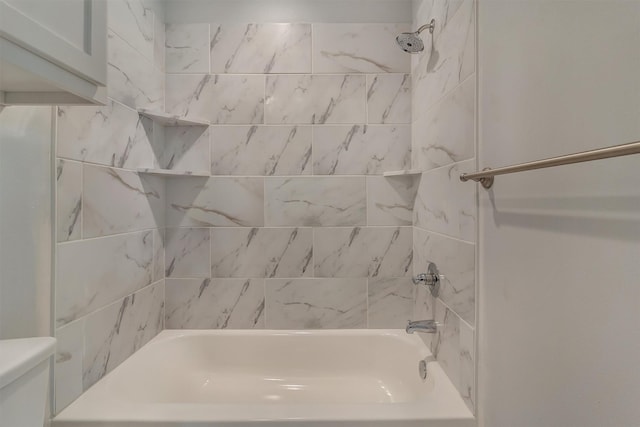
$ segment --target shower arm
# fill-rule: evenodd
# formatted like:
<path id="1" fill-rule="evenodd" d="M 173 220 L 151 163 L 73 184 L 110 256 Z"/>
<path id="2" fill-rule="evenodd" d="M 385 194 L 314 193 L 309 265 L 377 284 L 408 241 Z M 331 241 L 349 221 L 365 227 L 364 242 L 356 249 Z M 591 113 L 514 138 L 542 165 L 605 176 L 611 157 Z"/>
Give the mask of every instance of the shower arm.
<path id="1" fill-rule="evenodd" d="M 435 27 L 435 19 L 433 19 L 428 23 L 430 24 L 425 24 L 418 28 L 416 32 L 416 33 L 420 34 L 422 32 L 426 29 L 428 29 L 430 34 L 433 34 Z"/>

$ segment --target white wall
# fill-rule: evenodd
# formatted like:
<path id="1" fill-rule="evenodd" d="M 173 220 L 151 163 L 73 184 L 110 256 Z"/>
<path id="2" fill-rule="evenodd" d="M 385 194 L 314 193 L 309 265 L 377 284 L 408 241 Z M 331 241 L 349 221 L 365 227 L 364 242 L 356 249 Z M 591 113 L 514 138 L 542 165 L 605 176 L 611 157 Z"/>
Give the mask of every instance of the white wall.
<path id="1" fill-rule="evenodd" d="M 50 294 L 52 270 L 52 161 L 51 156 L 52 142 L 52 111 L 50 107 L 14 107 L 0 108 L 0 339 L 50 335 Z"/>
<path id="2" fill-rule="evenodd" d="M 494 190 L 480 192 L 480 220 L 479 419 L 483 427 L 602 427 L 640 426 L 640 240 L 640 155 L 495 178 Z M 497 166 L 640 140 L 640 1 L 616 1 L 484 1 L 479 3 L 479 166 Z"/>

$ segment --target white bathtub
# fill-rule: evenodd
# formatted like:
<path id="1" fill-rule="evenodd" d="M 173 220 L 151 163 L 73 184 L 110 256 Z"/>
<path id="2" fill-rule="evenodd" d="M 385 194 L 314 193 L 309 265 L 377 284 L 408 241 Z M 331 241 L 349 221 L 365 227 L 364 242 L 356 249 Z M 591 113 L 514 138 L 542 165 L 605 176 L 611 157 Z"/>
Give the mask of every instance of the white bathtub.
<path id="1" fill-rule="evenodd" d="M 54 419 L 53 427 L 196 427 L 254 426 L 258 423 L 274 426 L 470 427 L 476 425 L 473 417 L 437 362 L 428 362 L 428 378 L 423 382 L 418 373 L 418 361 L 432 355 L 417 335 L 409 335 L 399 330 L 261 331 L 165 330 L 81 396 Z"/>

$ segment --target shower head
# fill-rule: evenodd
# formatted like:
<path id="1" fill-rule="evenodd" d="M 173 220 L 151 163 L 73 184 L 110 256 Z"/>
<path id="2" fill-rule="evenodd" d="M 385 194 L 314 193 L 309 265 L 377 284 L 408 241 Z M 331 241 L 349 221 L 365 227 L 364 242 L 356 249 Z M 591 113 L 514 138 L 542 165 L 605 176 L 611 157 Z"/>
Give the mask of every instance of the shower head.
<path id="1" fill-rule="evenodd" d="M 435 21 L 436 20 L 432 19 L 429 24 L 426 24 L 420 27 L 417 31 L 413 32 L 407 32 L 399 34 L 396 38 L 396 41 L 402 50 L 408 53 L 412 53 L 413 54 L 418 53 L 424 50 L 424 43 L 420 37 L 420 33 L 426 29 L 429 29 L 429 33 L 432 35 L 435 27 Z"/>

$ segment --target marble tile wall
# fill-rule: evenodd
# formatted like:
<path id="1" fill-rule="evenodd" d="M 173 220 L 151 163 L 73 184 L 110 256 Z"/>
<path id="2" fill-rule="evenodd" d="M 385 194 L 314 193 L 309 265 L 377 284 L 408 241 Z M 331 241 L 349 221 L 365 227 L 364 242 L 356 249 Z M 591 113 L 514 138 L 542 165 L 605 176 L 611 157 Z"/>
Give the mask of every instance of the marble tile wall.
<path id="1" fill-rule="evenodd" d="M 135 0 L 120 0 L 120 12 L 135 15 L 110 27 L 109 104 L 103 107 L 59 107 L 58 112 L 58 226 L 57 331 L 61 344 L 56 363 L 56 410 L 62 408 L 164 328 L 402 328 L 409 319 L 437 317 L 444 325 L 438 336 L 426 338 L 469 404 L 475 402 L 475 193 L 472 187 L 458 187 L 457 173 L 474 168 L 474 80 L 473 2 L 460 1 L 443 4 L 426 0 L 420 11 L 425 18 L 432 12 L 448 25 L 436 29 L 433 52 L 411 58 L 396 48 L 394 34 L 411 29 L 409 24 L 199 24 L 159 25 L 151 11 Z M 436 261 L 448 278 L 437 302 L 412 285 L 409 277 L 429 261 Z M 211 126 L 162 128 L 137 114 L 135 108 L 164 109 L 167 113 L 207 120 Z M 207 177 L 156 178 L 135 173 L 141 166 L 207 172 Z M 381 177 L 383 171 L 414 167 L 425 170 L 421 177 Z"/>
<path id="2" fill-rule="evenodd" d="M 410 279 L 413 262 L 413 208 L 418 182 L 408 178 L 383 178 L 383 171 L 407 169 L 411 167 L 411 59 L 395 46 L 395 35 L 410 28 L 409 24 L 168 24 L 166 28 L 166 108 L 168 113 L 209 120 L 210 154 L 193 155 L 186 161 L 186 150 L 176 155 L 182 159 L 182 168 L 196 170 L 196 160 L 210 159 L 210 176 L 166 179 L 166 327 L 171 328 L 403 328 L 413 313 L 414 289 Z"/>
<path id="3" fill-rule="evenodd" d="M 434 298 L 423 287 L 416 292 L 414 302 L 414 318 L 419 319 L 435 319 L 441 323 L 437 334 L 423 337 L 471 410 L 475 410 L 476 394 L 475 333 L 476 327 L 476 283 L 477 185 L 459 182 L 459 174 L 476 169 L 475 148 L 476 109 L 475 44 L 475 0 L 421 0 L 414 23 L 415 28 L 435 18 L 437 24 L 432 38 L 424 33 L 425 51 L 412 57 L 412 167 L 421 170 L 413 212 L 413 270 L 415 274 L 423 272 L 428 262 L 435 262 L 444 277 L 438 298 Z"/>
<path id="4" fill-rule="evenodd" d="M 150 120 L 138 115 L 136 108 L 164 110 L 164 24 L 144 0 L 110 0 L 109 5 L 108 64 L 108 104 L 102 107 L 66 106 L 57 108 L 57 200 L 56 204 L 57 232 L 55 298 L 55 332 L 58 342 L 54 371 L 54 414 L 60 411 L 164 328 L 165 283 L 164 236 L 166 201 L 164 181 L 160 178 L 136 173 L 136 169 L 174 162 L 187 142 L 174 146 L 177 154 L 161 153 L 154 142 L 160 130 Z M 203 168 L 209 170 L 209 146 L 207 135 Z M 164 138 L 186 140 L 190 138 L 168 134 Z M 203 145 L 194 137 L 193 146 Z"/>

